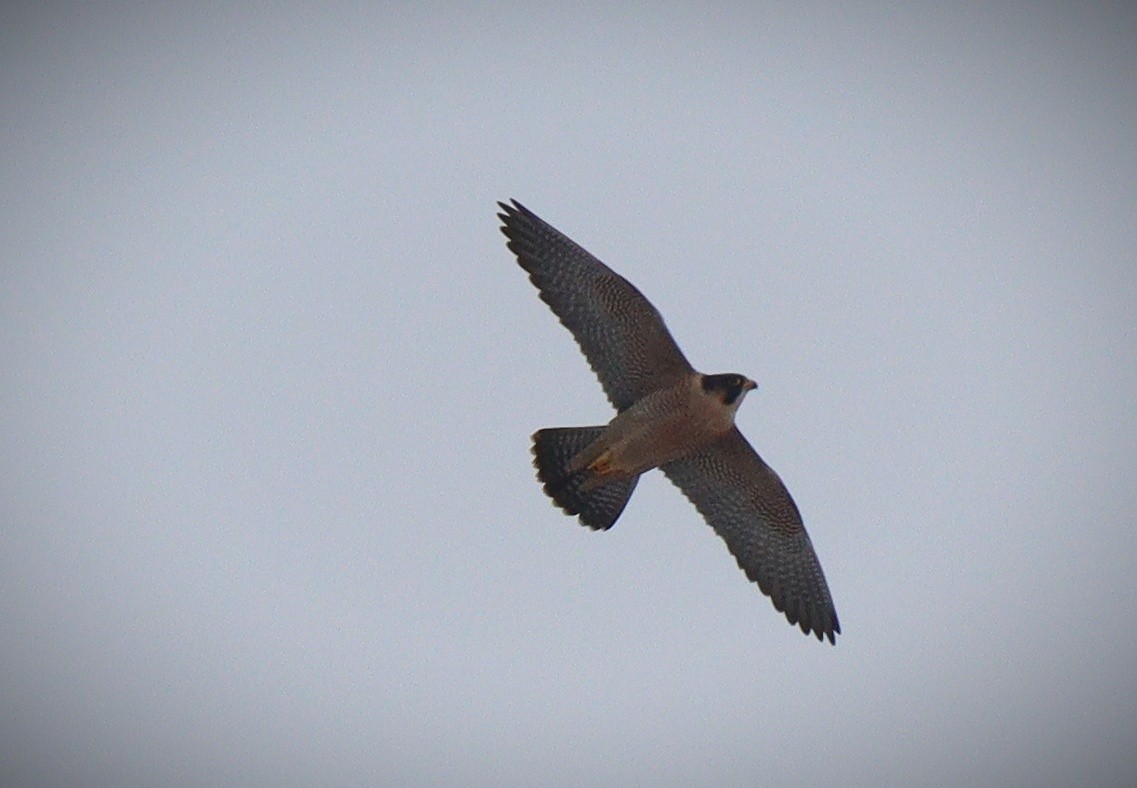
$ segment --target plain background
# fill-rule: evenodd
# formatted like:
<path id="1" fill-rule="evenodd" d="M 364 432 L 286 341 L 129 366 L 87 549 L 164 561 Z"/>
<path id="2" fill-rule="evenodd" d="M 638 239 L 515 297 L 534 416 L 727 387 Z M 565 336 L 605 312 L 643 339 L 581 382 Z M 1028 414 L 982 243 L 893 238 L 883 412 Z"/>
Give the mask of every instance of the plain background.
<path id="1" fill-rule="evenodd" d="M 6 4 L 0 31 L 0 771 L 11 782 L 66 784 L 668 784 L 1132 784 L 1137 773 L 1137 483 L 1137 335 L 1137 18 L 1131 5 L 985 4 L 860 5 L 532 4 L 123 4 Z M 828 577 L 845 632 L 834 649 L 788 626 L 673 486 L 651 473 L 612 532 L 594 535 L 551 507 L 531 475 L 528 435 L 540 426 L 604 422 L 612 415 L 584 360 L 505 249 L 494 202 L 516 197 L 629 278 L 654 301 L 695 366 L 756 378 L 738 423 L 796 497 Z"/>

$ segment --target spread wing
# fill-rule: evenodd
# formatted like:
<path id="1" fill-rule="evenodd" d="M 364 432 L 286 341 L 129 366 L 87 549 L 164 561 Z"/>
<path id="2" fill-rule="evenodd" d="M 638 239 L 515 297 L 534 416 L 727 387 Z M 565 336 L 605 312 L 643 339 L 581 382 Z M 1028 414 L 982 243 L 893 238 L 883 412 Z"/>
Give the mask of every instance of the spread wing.
<path id="1" fill-rule="evenodd" d="M 813 632 L 820 641 L 825 636 L 833 644 L 840 627 L 823 572 L 796 506 L 777 474 L 765 464 L 736 427 L 702 451 L 660 467 L 692 502 L 705 519 L 723 539 L 743 570 L 786 616 L 791 624 L 798 624 L 805 634 Z"/>
<path id="2" fill-rule="evenodd" d="M 694 371 L 667 329 L 659 312 L 635 287 L 574 242 L 514 200 L 511 206 L 500 202 L 502 231 L 508 239 L 508 246 L 545 301 L 575 338 L 613 406 L 621 412 L 648 393 L 674 384 Z"/>

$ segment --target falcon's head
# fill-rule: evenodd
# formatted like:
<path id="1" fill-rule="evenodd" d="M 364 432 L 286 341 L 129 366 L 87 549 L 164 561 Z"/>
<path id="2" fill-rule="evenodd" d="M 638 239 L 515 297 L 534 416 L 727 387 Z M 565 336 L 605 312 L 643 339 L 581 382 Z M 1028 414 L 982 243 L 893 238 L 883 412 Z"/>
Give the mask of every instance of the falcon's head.
<path id="1" fill-rule="evenodd" d="M 736 409 L 741 403 L 747 392 L 756 388 L 757 384 L 744 376 L 733 373 L 726 374 L 702 375 L 702 389 L 716 398 L 729 408 Z"/>

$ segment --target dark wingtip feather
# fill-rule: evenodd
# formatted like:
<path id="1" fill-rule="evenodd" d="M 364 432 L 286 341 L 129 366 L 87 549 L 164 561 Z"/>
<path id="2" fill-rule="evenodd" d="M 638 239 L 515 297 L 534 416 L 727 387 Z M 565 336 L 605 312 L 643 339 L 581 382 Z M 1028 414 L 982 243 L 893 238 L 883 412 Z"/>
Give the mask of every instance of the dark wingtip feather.
<path id="1" fill-rule="evenodd" d="M 498 201 L 497 204 L 503 212 L 496 214 L 502 222 L 507 224 L 514 217 L 518 215 L 533 216 L 532 212 L 515 199 L 510 198 L 509 203 Z M 503 233 L 505 229 L 503 226 Z"/>
<path id="2" fill-rule="evenodd" d="M 801 624 L 802 629 L 808 633 L 807 627 L 811 627 L 813 632 L 819 641 L 824 642 L 827 638 L 831 645 L 835 645 L 836 634 L 840 634 L 840 625 L 835 611 L 829 611 L 829 621 L 825 621 L 825 616 L 823 611 L 819 611 L 814 615 L 809 617 L 810 625 L 804 617 Z"/>

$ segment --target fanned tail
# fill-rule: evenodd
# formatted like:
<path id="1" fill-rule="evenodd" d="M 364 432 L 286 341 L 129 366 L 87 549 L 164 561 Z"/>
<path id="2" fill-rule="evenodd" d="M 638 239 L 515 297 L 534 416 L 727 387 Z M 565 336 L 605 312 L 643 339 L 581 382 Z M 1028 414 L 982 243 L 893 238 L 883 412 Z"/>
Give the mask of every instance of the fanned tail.
<path id="1" fill-rule="evenodd" d="M 579 515 L 580 523 L 596 530 L 605 530 L 611 527 L 623 511 L 638 481 L 639 476 L 618 479 L 591 489 L 581 489 L 595 475 L 586 469 L 573 472 L 568 469 L 571 459 L 592 443 L 603 432 L 604 426 L 549 428 L 534 432 L 532 451 L 538 478 L 543 484 L 544 491 L 569 515 Z"/>

